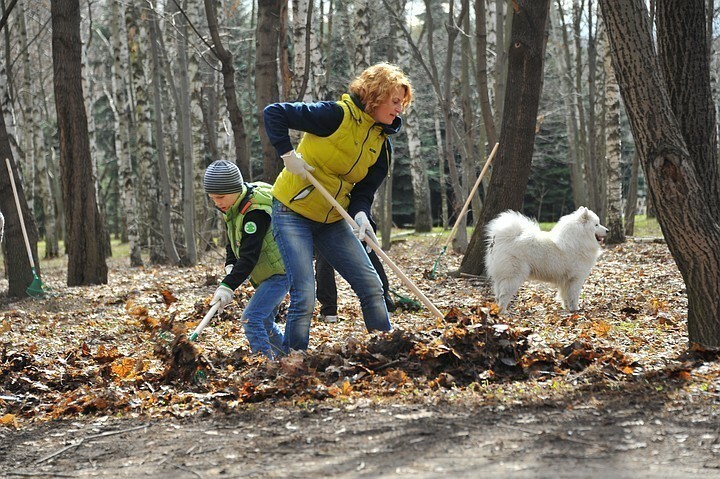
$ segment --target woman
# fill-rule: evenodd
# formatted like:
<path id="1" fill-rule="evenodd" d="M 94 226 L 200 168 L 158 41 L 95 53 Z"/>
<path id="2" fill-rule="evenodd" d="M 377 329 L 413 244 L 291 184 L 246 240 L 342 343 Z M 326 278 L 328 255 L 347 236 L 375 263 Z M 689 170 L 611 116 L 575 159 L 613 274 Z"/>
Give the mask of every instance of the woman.
<path id="1" fill-rule="evenodd" d="M 288 311 L 284 345 L 286 350 L 304 350 L 308 348 L 310 325 L 315 303 L 315 284 L 313 266 L 314 247 L 351 286 L 359 298 L 366 327 L 370 331 L 389 331 L 391 327 L 383 295 L 382 284 L 360 240 L 376 241 L 370 218 L 370 212 L 375 193 L 389 171 L 392 149 L 389 137 L 400 130 L 402 120 L 399 115 L 412 101 L 412 90 L 409 80 L 398 67 L 387 63 L 370 66 L 350 83 L 349 92 L 336 102 L 298 103 L 277 103 L 267 106 L 264 111 L 265 128 L 269 138 L 286 165 L 273 185 L 273 232 L 285 265 L 290 287 L 291 304 Z M 355 234 L 339 213 L 312 185 L 307 178 L 308 173 L 312 174 L 354 218 L 360 227 Z M 296 149 L 292 145 L 289 134 L 290 129 L 305 132 Z"/>

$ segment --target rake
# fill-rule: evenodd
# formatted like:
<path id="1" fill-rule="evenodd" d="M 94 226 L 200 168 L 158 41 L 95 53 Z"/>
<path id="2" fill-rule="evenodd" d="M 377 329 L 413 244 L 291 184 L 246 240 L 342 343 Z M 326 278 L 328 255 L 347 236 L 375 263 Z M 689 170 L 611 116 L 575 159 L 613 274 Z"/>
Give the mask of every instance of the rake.
<path id="1" fill-rule="evenodd" d="M 497 151 L 500 143 L 496 143 L 491 152 L 466 201 L 461 211 L 458 216 L 454 225 L 434 264 L 429 276 L 431 279 L 435 279 L 436 275 L 436 271 L 441 259 L 455 235 L 461 222 L 468 210 L 470 204 Z"/>
<path id="2" fill-rule="evenodd" d="M 439 320 L 443 320 L 444 316 L 433 304 L 387 255 L 378 244 L 371 240 L 365 243 L 370 246 L 375 253 L 395 272 L 398 277 L 422 302 L 436 317 Z M 358 225 L 354 220 L 337 201 L 318 181 L 311 173 L 307 172 L 307 178 L 315 187 L 336 209 L 343 217 L 354 229 L 358 229 Z"/>
<path id="3" fill-rule="evenodd" d="M 30 246 L 22 211 L 14 179 L 13 172 L 9 158 L 6 158 L 6 163 L 11 183 L 16 206 L 18 213 L 23 236 L 33 276 L 33 280 L 27 288 L 26 293 L 31 297 L 38 299 L 42 298 L 46 295 L 43 289 L 43 285 L 37 274 L 32 252 Z"/>

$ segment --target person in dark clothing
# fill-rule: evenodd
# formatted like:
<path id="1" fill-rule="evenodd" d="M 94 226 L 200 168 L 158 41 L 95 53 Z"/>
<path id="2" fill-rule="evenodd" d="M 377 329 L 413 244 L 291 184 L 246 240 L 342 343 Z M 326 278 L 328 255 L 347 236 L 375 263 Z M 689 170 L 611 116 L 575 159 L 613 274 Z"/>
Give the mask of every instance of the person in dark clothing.
<path id="1" fill-rule="evenodd" d="M 335 275 L 335 271 L 325 258 L 316 250 L 315 264 L 316 284 L 316 297 L 320 304 L 319 319 L 324 322 L 329 323 L 338 322 L 337 294 L 337 289 Z M 391 296 L 388 279 L 381 261 L 375 252 L 371 250 L 368 253 L 369 258 L 375 269 L 382 283 L 384 298 L 388 312 L 391 313 L 396 310 L 396 305 Z"/>

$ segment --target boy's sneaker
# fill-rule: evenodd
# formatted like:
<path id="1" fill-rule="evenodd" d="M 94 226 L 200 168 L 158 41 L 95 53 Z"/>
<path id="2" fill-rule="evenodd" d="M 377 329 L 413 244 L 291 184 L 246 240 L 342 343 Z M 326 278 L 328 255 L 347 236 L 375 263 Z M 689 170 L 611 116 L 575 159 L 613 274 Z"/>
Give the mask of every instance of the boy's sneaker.
<path id="1" fill-rule="evenodd" d="M 326 315 L 320 314 L 319 316 L 319 320 L 326 323 L 335 323 L 339 320 L 337 315 Z"/>

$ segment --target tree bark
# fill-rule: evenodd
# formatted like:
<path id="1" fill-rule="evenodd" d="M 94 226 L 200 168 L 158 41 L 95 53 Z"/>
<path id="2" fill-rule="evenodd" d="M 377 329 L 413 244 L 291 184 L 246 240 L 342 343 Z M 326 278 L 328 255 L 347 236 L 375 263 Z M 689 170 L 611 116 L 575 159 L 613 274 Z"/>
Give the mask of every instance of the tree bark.
<path id="1" fill-rule="evenodd" d="M 637 154 L 633 154 L 631 161 L 631 171 L 624 212 L 624 218 L 625 222 L 624 227 L 624 232 L 626 236 L 634 236 L 635 224 L 635 217 L 637 213 L 639 160 Z"/>
<path id="2" fill-rule="evenodd" d="M 589 204 L 587 186 L 584 173 L 585 157 L 579 153 L 585 149 L 580 147 L 580 135 L 578 130 L 577 93 L 575 89 L 572 58 L 564 12 L 562 8 L 562 0 L 556 0 L 556 7 L 550 11 L 554 12 L 552 30 L 557 57 L 556 64 L 560 78 L 560 90 L 565 103 L 568 151 L 569 155 L 568 159 L 574 204 L 576 207 Z"/>
<path id="3" fill-rule="evenodd" d="M 0 115 L 0 209 L 5 217 L 4 238 L 0 246 L 3 245 L 5 272 L 8 279 L 8 297 L 28 297 L 26 290 L 34 279 L 23 236 L 5 159 L 9 158 L 14 163 L 8 134 L 5 126 L 4 115 Z M 15 167 L 12 167 L 19 200 L 26 224 L 26 228 L 34 262 L 39 270 L 37 248 L 38 234 L 36 224 L 25 199 L 24 191 Z"/>
<path id="4" fill-rule="evenodd" d="M 116 132 L 115 137 L 115 152 L 118 163 L 118 180 L 120 184 L 119 192 L 126 223 L 126 232 L 130 250 L 130 264 L 134 267 L 143 266 L 139 228 L 139 218 L 141 214 L 137 206 L 137 176 L 133 170 L 131 162 L 130 141 L 131 116 L 129 110 L 126 79 L 129 78 L 129 57 L 125 24 L 125 11 L 119 2 L 112 2 L 111 26 L 114 58 L 112 70 L 113 108 Z"/>
<path id="5" fill-rule="evenodd" d="M 159 219 L 162 229 L 163 242 L 167 257 L 173 266 L 180 265 L 181 261 L 175 245 L 171 222 L 171 199 L 170 186 L 167 162 L 165 151 L 165 143 L 162 102 L 161 97 L 161 68 L 159 56 L 158 38 L 161 34 L 159 28 L 155 11 L 151 12 L 149 17 L 152 67 L 153 85 L 153 101 L 155 113 L 154 127 L 160 188 L 159 208 L 161 213 Z"/>
<path id="6" fill-rule="evenodd" d="M 103 227 L 95 196 L 95 181 L 90 153 L 86 111 L 83 100 L 81 69 L 80 9 L 78 0 L 51 0 L 53 76 L 59 135 L 61 172 L 68 238 L 68 271 L 67 278 L 68 286 L 75 286 L 107 283 L 107 266 L 105 262 L 104 237 Z"/>
<path id="7" fill-rule="evenodd" d="M 486 24 L 485 1 L 475 1 L 476 39 L 476 79 L 480 105 L 484 125 L 489 145 L 494 145 L 497 141 L 497 134 L 493 117 L 493 113 L 489 93 L 487 69 L 487 39 Z"/>
<path id="8" fill-rule="evenodd" d="M 527 0 L 515 2 L 517 9 L 514 14 L 508 61 L 508 83 L 497 159 L 493 161 L 494 168 L 482 212 L 459 270 L 460 272 L 478 275 L 483 273 L 485 249 L 484 227 L 492 219 L 506 209 L 521 210 L 533 155 L 537 113 L 543 81 L 543 69 L 546 38 L 546 24 L 550 0 Z"/>
<path id="9" fill-rule="evenodd" d="M 708 205 L 709 199 L 698 177 L 700 174 L 686 145 L 678 118 L 673 113 L 672 103 L 657 55 L 654 50 L 651 27 L 646 6 L 642 0 L 601 0 L 600 3 L 612 49 L 613 63 L 640 159 L 643 166 L 658 219 L 669 248 L 685 281 L 688 298 L 688 330 L 690 342 L 713 348 L 720 348 L 720 229 Z M 690 25 L 682 25 L 672 22 L 661 30 L 663 35 L 677 35 L 686 28 L 700 30 L 702 35 L 686 37 L 687 48 L 706 51 L 707 43 L 704 36 L 705 22 L 693 20 L 701 16 L 682 17 L 683 22 L 690 21 Z M 702 0 L 693 0 L 688 8 L 704 9 Z M 708 96 L 709 82 L 708 90 L 694 91 L 695 95 Z M 682 8 L 677 3 L 673 8 Z"/>
<path id="10" fill-rule="evenodd" d="M 218 25 L 216 8 L 214 0 L 204 0 L 205 9 L 210 33 L 213 43 L 213 52 L 221 63 L 223 80 L 223 88 L 232 130 L 235 148 L 235 161 L 244 177 L 250 179 L 250 161 L 243 115 L 238 105 L 235 81 L 235 70 L 232 53 L 225 49 L 221 41 Z"/>
<path id="11" fill-rule="evenodd" d="M 698 176 L 707 204 L 707 208 L 716 221 L 720 221 L 720 167 L 717 154 L 716 116 L 710 83 L 709 60 L 709 53 L 706 42 L 707 36 L 701 25 L 705 25 L 705 0 L 656 0 L 657 44 L 661 70 L 665 79 L 672 110 L 677 119 L 690 156 L 698 172 L 703 172 Z M 691 44 L 698 48 L 687 48 Z"/>
<path id="12" fill-rule="evenodd" d="M 179 123 L 182 157 L 182 193 L 183 224 L 187 251 L 183 262 L 189 265 L 195 264 L 197 260 L 197 252 L 195 242 L 195 209 L 194 186 L 194 176 L 193 139 L 192 132 L 189 66 L 187 38 L 188 28 L 188 20 L 183 16 L 179 21 L 179 30 L 182 36 L 178 40 L 178 58 L 180 107 L 179 116 Z"/>
<path id="13" fill-rule="evenodd" d="M 606 244 L 616 244 L 624 242 L 625 238 L 622 220 L 622 186 L 620 166 L 621 160 L 620 111 L 620 96 L 612 65 L 609 46 L 606 39 L 604 58 L 605 84 L 605 141 L 607 180 L 606 206 L 606 226 L 609 231 L 605 239 Z"/>
<path id="14" fill-rule="evenodd" d="M 263 173 L 261 179 L 272 184 L 282 168 L 281 161 L 269 140 L 265 131 L 262 108 L 268 104 L 278 101 L 278 61 L 277 57 L 278 45 L 278 30 L 281 7 L 281 0 L 268 0 L 258 2 L 258 18 L 256 38 L 256 60 L 255 64 L 256 70 L 255 87 L 258 109 L 258 125 L 262 144 L 263 164 Z"/>

